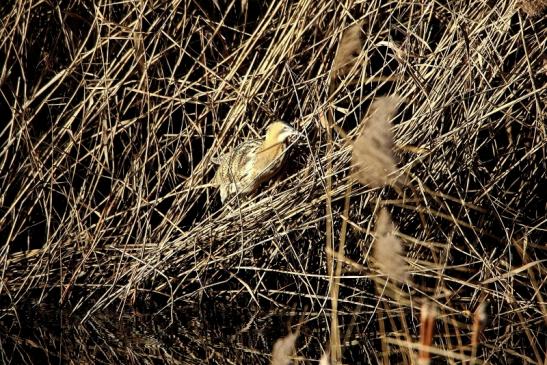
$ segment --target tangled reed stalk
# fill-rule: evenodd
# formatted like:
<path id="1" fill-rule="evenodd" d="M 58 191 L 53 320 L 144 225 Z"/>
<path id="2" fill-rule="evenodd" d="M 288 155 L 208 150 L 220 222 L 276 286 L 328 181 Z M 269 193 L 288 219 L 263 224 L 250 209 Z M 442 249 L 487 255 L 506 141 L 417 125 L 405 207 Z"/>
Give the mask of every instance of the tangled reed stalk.
<path id="1" fill-rule="evenodd" d="M 1 4 L 0 13 L 0 294 L 5 309 L 13 310 L 30 298 L 56 301 L 84 311 L 83 322 L 104 307 L 121 311 L 150 298 L 162 302 L 168 312 L 179 302 L 199 303 L 203 298 L 221 296 L 235 305 L 306 309 L 308 317 L 330 331 L 329 287 L 335 276 L 326 269 L 328 258 L 342 265 L 336 300 L 340 349 L 327 349 L 349 363 L 361 360 L 412 364 L 420 347 L 419 310 L 424 300 L 435 303 L 438 313 L 427 357 L 439 362 L 544 363 L 545 293 L 545 201 L 542 194 L 546 164 L 546 27 L 540 16 L 530 17 L 517 1 L 486 2 L 313 0 L 261 2 L 128 2 L 65 0 L 58 2 L 34 0 Z M 291 152 L 289 167 L 250 201 L 222 208 L 217 191 L 208 184 L 216 169 L 211 160 L 237 145 L 244 137 L 261 135 L 267 123 L 279 117 L 307 135 Z M 391 123 L 398 172 L 410 177 L 414 190 L 359 185 L 351 189 L 351 141 L 358 136 L 360 122 L 375 98 L 396 93 L 406 100 Z M 373 248 L 372 219 L 380 208 L 387 206 L 397 224 L 411 283 L 372 288 L 379 273 L 368 267 Z M 332 68 L 341 35 L 353 23 L 361 28 L 361 52 L 348 73 L 332 82 Z M 330 336 L 320 329 L 301 332 L 298 358 L 319 359 Z M 489 319 L 480 332 L 473 330 L 473 311 L 482 302 L 488 302 Z M 330 153 L 321 120 L 328 105 L 334 108 L 329 140 Z M 331 244 L 345 243 L 338 255 L 325 252 L 325 232 L 332 232 Z M 350 191 L 346 215 L 344 211 L 345 192 Z M 270 355 L 271 347 L 259 350 Z"/>

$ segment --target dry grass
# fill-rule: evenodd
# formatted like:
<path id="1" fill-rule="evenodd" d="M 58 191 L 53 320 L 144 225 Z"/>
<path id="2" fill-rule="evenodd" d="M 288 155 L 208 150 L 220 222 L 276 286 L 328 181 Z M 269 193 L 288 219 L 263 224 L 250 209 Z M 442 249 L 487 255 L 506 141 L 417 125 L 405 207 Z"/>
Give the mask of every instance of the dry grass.
<path id="1" fill-rule="evenodd" d="M 148 299 L 162 302 L 164 312 L 172 312 L 178 302 L 198 303 L 210 296 L 244 307 L 306 308 L 307 321 L 319 321 L 322 329 L 302 331 L 299 356 L 319 360 L 331 333 L 339 333 L 336 348 L 328 348 L 332 361 L 411 363 L 420 349 L 419 304 L 428 299 L 438 310 L 429 355 L 433 363 L 543 363 L 545 358 L 546 292 L 545 200 L 541 195 L 546 175 L 546 77 L 544 70 L 547 30 L 541 17 L 528 17 L 513 0 L 497 2 L 398 1 L 317 1 L 233 2 L 217 7 L 220 2 L 97 2 L 96 7 L 79 0 L 52 2 L 38 0 L 8 3 L 0 9 L 0 187 L 0 296 L 9 310 L 30 299 L 51 299 L 84 312 L 83 321 L 105 307 L 121 312 Z M 217 191 L 209 183 L 217 167 L 210 161 L 239 143 L 243 137 L 261 135 L 266 125 L 279 117 L 308 136 L 291 150 L 289 168 L 252 199 L 232 207 L 221 207 Z M 360 124 L 375 99 L 396 93 L 406 101 L 392 119 L 393 157 L 400 174 L 411 178 L 412 187 L 352 186 L 350 141 L 360 138 Z M 372 217 L 383 207 L 389 207 L 408 261 L 408 283 L 379 285 L 377 271 L 367 269 L 373 252 Z M 332 80 L 340 40 L 358 27 L 361 32 L 359 62 L 351 57 L 351 74 Z M 490 303 L 488 321 L 479 334 L 473 324 L 474 310 L 484 301 Z M 332 109 L 332 122 L 320 127 L 326 109 Z M 270 349 L 263 348 L 265 362 Z"/>

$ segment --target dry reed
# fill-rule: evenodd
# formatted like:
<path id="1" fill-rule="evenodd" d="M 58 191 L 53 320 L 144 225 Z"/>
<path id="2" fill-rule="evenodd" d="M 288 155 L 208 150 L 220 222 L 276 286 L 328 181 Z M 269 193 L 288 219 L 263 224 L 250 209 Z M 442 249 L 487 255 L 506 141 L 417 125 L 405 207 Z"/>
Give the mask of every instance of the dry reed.
<path id="1" fill-rule="evenodd" d="M 545 202 L 543 196 L 547 156 L 545 55 L 547 51 L 547 26 L 541 17 L 524 17 L 514 0 L 498 3 L 477 0 L 446 2 L 283 0 L 272 2 L 98 2 L 92 7 L 80 0 L 55 2 L 32 0 L 4 2 L 0 9 L 0 291 L 4 315 L 15 312 L 24 302 L 53 300 L 80 311 L 84 323 L 106 308 L 122 314 L 132 305 L 158 299 L 162 313 L 174 313 L 178 302 L 198 304 L 208 298 L 219 298 L 240 310 L 307 307 L 311 325 L 298 354 L 308 360 L 320 358 L 319 344 L 327 343 L 332 309 L 330 283 L 339 280 L 336 311 L 341 361 L 411 363 L 410 354 L 418 349 L 417 299 L 426 299 L 442 308 L 429 354 L 432 364 L 468 361 L 472 334 L 462 314 L 486 294 L 496 311 L 487 330 L 480 333 L 475 362 L 544 363 L 545 289 Z M 209 182 L 217 168 L 210 160 L 238 144 L 244 137 L 256 137 L 274 118 L 292 123 L 309 136 L 290 153 L 290 164 L 276 182 L 263 187 L 253 199 L 223 208 Z M 398 297 L 384 295 L 392 287 L 371 288 L 378 276 L 365 268 L 374 253 L 372 216 L 382 206 L 388 206 L 405 247 L 413 287 L 401 286 L 407 293 Z M 347 51 L 344 67 L 334 67 L 341 33 L 357 34 L 360 26 L 359 58 Z M 395 104 L 371 109 L 370 120 L 363 118 L 371 101 L 396 93 L 405 99 L 402 121 L 389 125 L 395 114 Z M 253 350 L 267 364 L 274 338 L 243 349 L 236 342 L 228 355 L 235 364 Z M 390 182 L 397 175 L 411 176 L 417 194 L 407 194 L 409 188 L 369 190 Z M 317 116 L 330 107 L 337 126 L 327 139 L 317 127 Z M 342 266 L 338 278 L 321 247 L 329 233 L 333 261 L 356 263 Z M 350 165 L 373 172 L 356 176 L 363 184 L 352 185 Z M 331 70 L 348 71 L 347 77 L 333 78 Z M 346 145 L 346 141 L 355 140 L 355 150 Z M 395 157 L 390 144 L 400 146 Z"/>
<path id="2" fill-rule="evenodd" d="M 361 31 L 361 24 L 357 23 L 345 30 L 338 46 L 333 62 L 331 77 L 342 76 L 347 74 L 355 64 L 357 58 L 361 51 L 363 45 Z"/>
<path id="3" fill-rule="evenodd" d="M 388 211 L 384 208 L 380 212 L 377 218 L 375 232 L 374 250 L 373 255 L 375 262 L 381 273 L 401 282 L 406 280 L 408 268 L 405 262 L 404 255 L 401 242 L 395 235 L 396 230 Z"/>
<path id="4" fill-rule="evenodd" d="M 397 106 L 402 99 L 394 94 L 393 96 L 383 97 L 377 98 L 371 105 L 372 110 L 364 121 L 364 126 L 361 132 L 353 144 L 352 160 L 352 164 L 355 168 L 355 176 L 358 181 L 371 187 L 376 188 L 391 184 L 396 180 L 397 165 L 393 152 L 394 141 L 390 122 L 396 112 Z"/>

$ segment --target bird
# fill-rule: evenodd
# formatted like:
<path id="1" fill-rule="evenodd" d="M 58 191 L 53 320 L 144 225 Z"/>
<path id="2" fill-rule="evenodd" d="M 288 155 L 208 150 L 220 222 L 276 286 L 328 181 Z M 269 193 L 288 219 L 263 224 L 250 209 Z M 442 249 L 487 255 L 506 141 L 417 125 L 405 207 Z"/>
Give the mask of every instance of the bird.
<path id="1" fill-rule="evenodd" d="M 264 139 L 249 139 L 244 141 L 233 149 L 219 157 L 217 161 L 219 165 L 211 183 L 218 187 L 220 191 L 221 202 L 224 204 L 227 198 L 237 194 L 245 196 L 255 192 L 261 184 L 267 181 L 276 175 L 284 165 L 286 153 L 288 147 L 287 143 L 290 136 L 301 136 L 301 134 L 283 121 L 276 121 L 268 125 Z"/>

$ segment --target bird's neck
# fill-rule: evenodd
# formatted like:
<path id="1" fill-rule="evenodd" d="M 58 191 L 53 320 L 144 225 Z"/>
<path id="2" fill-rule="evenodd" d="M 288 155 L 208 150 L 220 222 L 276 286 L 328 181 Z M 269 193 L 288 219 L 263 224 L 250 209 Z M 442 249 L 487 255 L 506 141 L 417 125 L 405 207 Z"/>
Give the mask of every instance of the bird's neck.
<path id="1" fill-rule="evenodd" d="M 263 143 L 259 150 L 257 154 L 256 166 L 258 169 L 262 169 L 266 168 L 269 164 L 281 155 L 284 151 L 285 147 L 285 143 L 281 142 L 273 141 L 269 141 L 267 138 Z"/>

